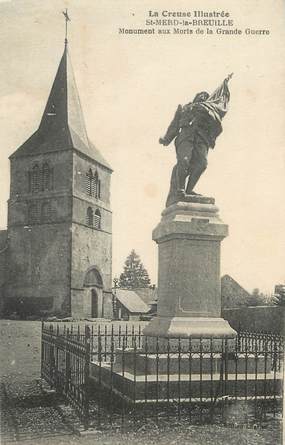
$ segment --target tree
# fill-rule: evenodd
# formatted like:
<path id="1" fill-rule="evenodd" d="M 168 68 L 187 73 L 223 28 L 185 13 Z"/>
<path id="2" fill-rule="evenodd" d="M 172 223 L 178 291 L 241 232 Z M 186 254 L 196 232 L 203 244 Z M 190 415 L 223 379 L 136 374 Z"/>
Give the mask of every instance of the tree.
<path id="1" fill-rule="evenodd" d="M 258 288 L 254 288 L 251 295 L 249 296 L 248 301 L 248 305 L 251 306 L 259 306 L 266 305 L 266 297 Z"/>
<path id="2" fill-rule="evenodd" d="M 275 304 L 279 304 L 276 301 L 276 295 L 273 295 L 269 293 L 265 293 L 261 292 L 258 288 L 254 288 L 251 295 L 248 297 L 247 302 L 247 306 L 270 306 Z"/>
<path id="3" fill-rule="evenodd" d="M 133 249 L 130 254 L 127 258 L 125 262 L 124 269 L 120 276 L 118 285 L 122 288 L 127 288 L 131 289 L 136 288 L 144 288 L 149 287 L 150 283 L 150 279 L 147 271 L 144 267 L 139 256 Z"/>
<path id="4" fill-rule="evenodd" d="M 275 286 L 275 294 L 274 292 L 275 301 L 274 301 L 276 305 L 283 306 L 285 306 L 285 285 L 280 284 Z"/>

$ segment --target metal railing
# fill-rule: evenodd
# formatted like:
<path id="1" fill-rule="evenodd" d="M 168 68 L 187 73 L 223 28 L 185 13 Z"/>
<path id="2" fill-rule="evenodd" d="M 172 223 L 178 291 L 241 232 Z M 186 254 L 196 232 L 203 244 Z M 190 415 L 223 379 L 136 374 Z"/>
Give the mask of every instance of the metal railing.
<path id="1" fill-rule="evenodd" d="M 87 428 L 91 425 L 123 425 L 134 420 L 141 422 L 151 418 L 157 421 L 167 421 L 174 416 L 179 420 L 186 417 L 188 421 L 212 421 L 216 419 L 231 421 L 234 405 L 243 404 L 243 409 L 238 411 L 246 414 L 247 419 L 264 420 L 268 414 L 275 416 L 281 405 L 283 372 L 283 338 L 277 335 L 258 333 L 240 332 L 235 339 L 207 338 L 188 338 L 164 339 L 144 336 L 140 326 L 95 325 L 69 328 L 42 324 L 42 377 L 71 403 Z"/>
<path id="2" fill-rule="evenodd" d="M 90 362 L 90 327 L 86 325 L 83 334 L 78 327 L 76 332 L 66 327 L 61 333 L 59 326 L 48 325 L 42 324 L 42 330 L 41 369 L 41 377 L 47 381 L 51 387 L 55 389 L 57 393 L 66 397 L 77 413 L 87 429 L 89 422 L 89 393 L 88 389 Z"/>

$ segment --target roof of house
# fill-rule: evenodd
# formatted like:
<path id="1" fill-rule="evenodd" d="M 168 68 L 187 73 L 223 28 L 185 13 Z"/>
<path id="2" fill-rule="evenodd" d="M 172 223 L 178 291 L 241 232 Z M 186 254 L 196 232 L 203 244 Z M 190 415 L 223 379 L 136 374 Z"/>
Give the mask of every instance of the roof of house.
<path id="1" fill-rule="evenodd" d="M 133 291 L 137 293 L 142 300 L 147 304 L 149 305 L 153 300 L 157 300 L 157 288 L 149 287 L 145 288 L 136 288 L 132 289 Z"/>
<path id="2" fill-rule="evenodd" d="M 222 304 L 229 307 L 242 306 L 248 303 L 250 297 L 250 293 L 246 290 L 236 281 L 232 277 L 228 275 L 224 275 L 221 279 L 221 286 Z"/>
<path id="3" fill-rule="evenodd" d="M 68 51 L 66 44 L 45 108 L 38 130 L 11 155 L 11 158 L 21 156 L 27 156 L 61 150 L 74 149 L 87 156 L 110 170 L 110 166 L 96 147 L 90 142 L 88 138 L 78 92 Z"/>
<path id="4" fill-rule="evenodd" d="M 229 275 L 225 274 L 221 279 L 221 282 L 222 286 L 224 289 L 229 287 L 239 290 L 245 294 L 245 295 L 250 296 L 251 294 L 245 289 L 235 280 Z"/>
<path id="5" fill-rule="evenodd" d="M 117 288 L 113 291 L 116 297 L 125 308 L 134 313 L 148 313 L 150 309 L 149 307 L 137 293 L 133 290 Z"/>

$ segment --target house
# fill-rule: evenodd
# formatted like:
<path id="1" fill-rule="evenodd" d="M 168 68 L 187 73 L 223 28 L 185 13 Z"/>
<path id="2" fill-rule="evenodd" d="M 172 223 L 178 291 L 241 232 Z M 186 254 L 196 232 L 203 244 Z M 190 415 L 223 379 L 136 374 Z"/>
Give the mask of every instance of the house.
<path id="1" fill-rule="evenodd" d="M 136 289 L 134 290 L 130 289 L 114 288 L 113 291 L 113 297 L 114 317 L 115 319 L 132 320 L 139 320 L 143 317 L 150 313 L 150 307 L 139 294 Z"/>
<path id="2" fill-rule="evenodd" d="M 222 309 L 244 307 L 248 305 L 250 300 L 251 294 L 245 290 L 242 286 L 229 275 L 224 275 L 221 279 L 221 299 L 222 297 L 221 305 Z"/>

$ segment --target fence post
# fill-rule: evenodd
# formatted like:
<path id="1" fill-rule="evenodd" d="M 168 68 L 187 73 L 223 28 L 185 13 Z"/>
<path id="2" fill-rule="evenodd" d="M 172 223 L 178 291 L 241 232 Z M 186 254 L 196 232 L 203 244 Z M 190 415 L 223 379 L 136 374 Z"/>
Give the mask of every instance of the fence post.
<path id="1" fill-rule="evenodd" d="M 49 373 L 51 381 L 50 383 L 52 388 L 54 388 L 57 390 L 56 386 L 55 377 L 55 367 L 54 348 L 54 338 L 53 325 L 50 325 L 49 331 L 50 341 L 49 347 L 48 349 L 49 369 Z"/>
<path id="2" fill-rule="evenodd" d="M 42 379 L 43 377 L 43 370 L 45 354 L 45 350 L 43 334 L 44 328 L 44 322 L 42 319 L 41 326 L 41 374 L 40 374 Z"/>
<path id="3" fill-rule="evenodd" d="M 69 341 L 69 332 L 70 334 L 69 328 L 67 328 L 65 340 L 65 380 L 64 391 L 66 396 L 68 394 L 70 377 L 71 370 L 70 365 L 70 360 Z"/>
<path id="4" fill-rule="evenodd" d="M 89 420 L 90 422 L 89 413 L 89 388 L 90 366 L 90 329 L 88 325 L 86 325 L 85 328 L 85 353 L 84 374 L 84 399 L 83 416 L 84 428 L 87 429 L 89 428 Z"/>
<path id="5" fill-rule="evenodd" d="M 229 357 L 228 338 L 225 338 L 225 345 L 224 352 L 225 356 L 224 360 L 224 395 L 224 406 L 223 408 L 226 414 L 227 414 L 228 396 L 228 363 Z M 226 417 L 226 421 L 227 423 L 227 419 Z M 224 419 L 225 421 L 225 416 Z"/>

